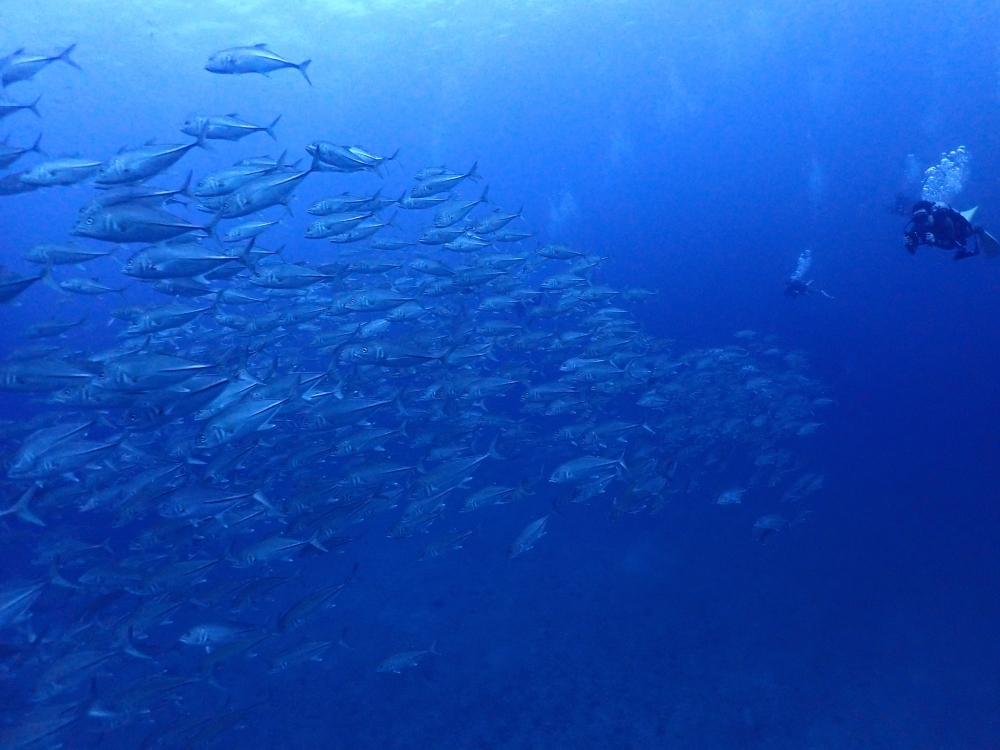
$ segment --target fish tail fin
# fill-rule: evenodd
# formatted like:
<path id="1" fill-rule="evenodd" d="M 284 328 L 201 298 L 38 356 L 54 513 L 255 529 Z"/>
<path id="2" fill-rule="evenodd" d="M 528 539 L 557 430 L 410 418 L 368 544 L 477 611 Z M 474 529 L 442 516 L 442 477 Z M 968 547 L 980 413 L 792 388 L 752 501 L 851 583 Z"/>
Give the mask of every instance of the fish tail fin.
<path id="1" fill-rule="evenodd" d="M 76 44 L 72 44 L 59 54 L 56 59 L 78 70 L 82 70 L 78 64 L 69 56 L 75 50 Z"/>
<path id="2" fill-rule="evenodd" d="M 305 79 L 310 86 L 314 86 L 313 85 L 307 73 L 307 68 L 312 63 L 311 59 L 308 59 L 296 66 L 299 71 Z"/>
<path id="3" fill-rule="evenodd" d="M 256 242 L 256 238 L 252 236 L 244 250 L 237 253 L 235 259 L 241 263 L 249 270 L 254 271 L 255 269 L 250 258 L 251 254 Z"/>
<path id="4" fill-rule="evenodd" d="M 59 570 L 59 560 L 58 556 L 50 565 L 49 583 L 65 588 L 74 589 L 81 589 L 82 586 L 72 583 L 62 576 Z"/>
<path id="5" fill-rule="evenodd" d="M 439 651 L 437 651 L 437 646 L 439 642 L 435 640 L 430 646 L 428 650 L 429 653 L 432 653 L 436 655 L 441 655 Z"/>
<path id="6" fill-rule="evenodd" d="M 30 152 L 34 152 L 44 156 L 45 152 L 41 148 L 42 133 L 39 133 L 34 143 L 28 150 Z"/>
<path id="7" fill-rule="evenodd" d="M 192 145 L 205 150 L 213 151 L 207 144 L 206 141 L 208 129 L 208 124 L 207 120 L 202 125 L 198 133 L 196 142 Z"/>
<path id="8" fill-rule="evenodd" d="M 40 114 L 37 108 L 37 105 L 40 100 L 41 96 L 42 95 L 38 95 L 34 101 L 25 107 L 35 114 L 35 116 L 40 118 Z"/>
<path id="9" fill-rule="evenodd" d="M 398 229 L 398 225 L 395 222 L 398 215 L 398 211 L 393 213 L 391 218 L 386 222 L 386 226 L 390 226 L 394 228 Z"/>
<path id="10" fill-rule="evenodd" d="M 29 509 L 28 505 L 40 486 L 37 482 L 26 491 L 22 495 L 16 503 L 11 507 L 0 512 L 0 517 L 13 514 L 20 518 L 25 522 L 40 526 L 47 526 L 44 522 L 33 513 Z"/>
<path id="11" fill-rule="evenodd" d="M 190 170 L 187 175 L 186 179 L 180 188 L 179 187 L 178 193 L 190 199 L 194 200 L 194 197 L 190 191 L 190 187 L 193 176 L 193 170 Z"/>
<path id="12" fill-rule="evenodd" d="M 318 540 L 319 532 L 317 532 L 307 543 L 308 546 L 311 546 L 319 550 L 324 553 L 330 551 L 322 545 Z"/>
<path id="13" fill-rule="evenodd" d="M 487 453 L 488 456 L 499 460 L 503 460 L 504 458 L 501 454 L 496 451 L 496 446 L 499 436 L 499 432 L 493 439 Z"/>
<path id="14" fill-rule="evenodd" d="M 345 626 L 342 631 L 342 632 L 338 641 L 338 645 L 344 648 L 349 649 L 351 648 L 345 640 L 348 628 Z"/>
<path id="15" fill-rule="evenodd" d="M 268 499 L 261 491 L 253 492 L 252 498 L 267 509 L 270 514 L 281 516 L 282 514 Z"/>
<path id="16" fill-rule="evenodd" d="M 489 185 L 488 183 L 484 188 L 484 189 L 479 200 L 480 203 L 491 203 L 488 199 Z"/>
<path id="17" fill-rule="evenodd" d="M 274 129 L 275 127 L 281 119 L 280 113 L 265 129 L 265 131 L 273 140 L 277 141 L 276 134 L 275 136 Z"/>
<path id="18" fill-rule="evenodd" d="M 514 216 L 514 218 L 523 218 L 523 216 L 524 204 L 522 204 Z"/>
<path id="19" fill-rule="evenodd" d="M 207 233 L 215 242 L 221 246 L 222 244 L 217 232 L 217 226 L 222 217 L 222 211 L 220 210 L 209 222 L 204 228 Z"/>
<path id="20" fill-rule="evenodd" d="M 56 283 L 51 274 L 52 268 L 52 264 L 48 264 L 42 269 L 40 278 L 42 282 L 51 288 L 57 291 L 61 294 L 65 295 L 66 291 L 64 290 Z"/>
<path id="21" fill-rule="evenodd" d="M 313 152 L 311 165 L 307 171 L 310 173 L 319 169 L 320 163 L 320 153 L 318 148 L 314 154 Z"/>
<path id="22" fill-rule="evenodd" d="M 474 162 L 466 176 L 468 178 L 476 181 L 481 178 L 477 173 L 478 161 Z"/>
<path id="23" fill-rule="evenodd" d="M 138 650 L 134 641 L 134 633 L 133 626 L 129 626 L 125 640 L 123 650 L 127 654 L 143 659 L 152 659 L 153 657 Z"/>
<path id="24" fill-rule="evenodd" d="M 625 454 L 626 456 L 627 449 L 622 451 L 621 455 L 614 461 L 620 466 L 627 472 L 628 468 L 624 461 Z"/>
<path id="25" fill-rule="evenodd" d="M 404 420 L 398 429 L 399 433 L 404 436 L 409 437 L 409 433 L 406 431 L 407 421 L 408 420 Z"/>
<path id="26" fill-rule="evenodd" d="M 385 162 L 393 161 L 397 161 L 398 163 L 398 157 L 400 149 L 398 147 L 391 156 L 386 158 Z"/>

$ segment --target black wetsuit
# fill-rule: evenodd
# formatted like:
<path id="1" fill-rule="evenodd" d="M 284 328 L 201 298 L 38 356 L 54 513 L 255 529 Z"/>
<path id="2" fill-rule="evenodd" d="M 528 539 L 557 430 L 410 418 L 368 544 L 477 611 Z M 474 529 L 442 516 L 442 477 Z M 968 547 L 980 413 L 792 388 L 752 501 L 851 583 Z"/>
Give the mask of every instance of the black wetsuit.
<path id="1" fill-rule="evenodd" d="M 813 282 L 803 282 L 802 279 L 795 277 L 791 277 L 787 282 L 786 288 L 784 292 L 785 295 L 794 298 L 811 292 L 810 285 Z"/>
<path id="2" fill-rule="evenodd" d="M 943 202 L 918 201 L 914 206 L 911 219 L 904 232 L 905 236 L 904 245 L 911 254 L 915 254 L 917 247 L 924 244 L 955 251 L 955 260 L 979 254 L 979 246 L 975 239 L 976 231 L 970 222 L 962 215 Z"/>

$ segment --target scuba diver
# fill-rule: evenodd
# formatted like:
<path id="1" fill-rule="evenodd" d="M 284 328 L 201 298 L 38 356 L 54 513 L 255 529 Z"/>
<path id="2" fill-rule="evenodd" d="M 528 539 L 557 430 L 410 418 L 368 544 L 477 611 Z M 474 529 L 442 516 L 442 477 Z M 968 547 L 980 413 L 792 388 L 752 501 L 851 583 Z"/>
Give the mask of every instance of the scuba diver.
<path id="1" fill-rule="evenodd" d="M 796 269 L 792 276 L 788 278 L 784 292 L 785 295 L 794 299 L 804 295 L 810 294 L 813 290 L 812 286 L 813 280 L 806 281 L 804 277 L 811 265 L 811 249 L 807 248 L 801 254 L 798 260 Z M 834 298 L 823 290 L 819 290 L 820 294 L 832 299 Z"/>
<path id="2" fill-rule="evenodd" d="M 990 258 L 1000 255 L 1000 244 L 981 227 L 972 225 L 971 221 L 976 212 L 977 207 L 960 213 L 944 202 L 920 200 L 913 206 L 911 218 L 904 231 L 904 245 L 910 254 L 915 254 L 918 246 L 924 244 L 955 252 L 953 259 L 958 260 L 980 254 Z"/>

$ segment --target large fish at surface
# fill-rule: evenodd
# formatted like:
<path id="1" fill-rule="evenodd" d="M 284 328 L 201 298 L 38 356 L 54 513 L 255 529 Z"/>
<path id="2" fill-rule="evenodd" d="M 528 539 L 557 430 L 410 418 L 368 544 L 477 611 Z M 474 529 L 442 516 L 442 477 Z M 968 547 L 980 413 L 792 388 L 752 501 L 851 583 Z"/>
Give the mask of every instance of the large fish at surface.
<path id="1" fill-rule="evenodd" d="M 286 68 L 293 68 L 298 70 L 310 86 L 313 86 L 306 71 L 312 60 L 306 60 L 301 63 L 296 64 L 282 58 L 268 49 L 266 43 L 262 43 L 252 46 L 228 48 L 212 55 L 205 67 L 207 71 L 219 74 L 240 74 L 257 73 L 266 76 L 271 72 Z"/>

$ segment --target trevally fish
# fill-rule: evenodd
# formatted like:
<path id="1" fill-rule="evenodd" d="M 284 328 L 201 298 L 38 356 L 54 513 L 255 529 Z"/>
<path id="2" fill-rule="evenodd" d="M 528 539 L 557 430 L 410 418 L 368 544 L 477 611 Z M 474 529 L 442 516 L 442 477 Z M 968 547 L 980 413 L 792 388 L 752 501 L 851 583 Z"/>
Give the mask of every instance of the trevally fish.
<path id="1" fill-rule="evenodd" d="M 312 167 L 302 172 L 286 172 L 278 170 L 256 177 L 237 188 L 226 196 L 216 216 L 223 219 L 240 218 L 276 205 L 284 204 L 295 190 L 309 174 L 315 171 L 317 162 L 314 158 Z"/>
<path id="2" fill-rule="evenodd" d="M 62 62 L 76 69 L 80 69 L 70 56 L 77 44 L 72 44 L 57 55 L 52 56 L 32 55 L 25 53 L 24 49 L 20 49 L 3 59 L 0 63 L 0 85 L 6 87 L 17 82 L 30 80 L 35 75 L 53 62 Z"/>
<path id="3" fill-rule="evenodd" d="M 266 76 L 271 72 L 286 68 L 295 68 L 300 72 L 310 86 L 313 86 L 306 71 L 312 60 L 307 60 L 297 64 L 285 60 L 268 49 L 264 42 L 256 45 L 244 47 L 236 47 L 223 50 L 212 55 L 205 67 L 207 71 L 219 74 L 238 74 L 257 73 Z"/>
<path id="4" fill-rule="evenodd" d="M 203 131 L 193 143 L 179 145 L 158 145 L 150 143 L 138 148 L 130 150 L 123 149 L 100 167 L 94 182 L 99 185 L 110 186 L 141 182 L 164 171 L 176 163 L 194 147 L 205 148 L 205 139 Z"/>
<path id="5" fill-rule="evenodd" d="M 371 154 L 358 146 L 344 146 L 322 141 L 316 141 L 306 146 L 306 150 L 325 170 L 350 173 L 364 171 L 378 172 L 381 165 L 398 158 L 398 150 L 388 157 L 381 157 Z"/>
<path id="6" fill-rule="evenodd" d="M 18 104 L 7 101 L 0 100 L 0 120 L 4 119 L 18 112 L 27 110 L 32 112 L 37 117 L 41 117 L 36 106 L 42 97 L 38 96 L 34 101 L 28 104 Z"/>
<path id="7" fill-rule="evenodd" d="M 508 551 L 508 557 L 513 558 L 518 556 L 531 549 L 534 545 L 547 532 L 545 531 L 548 515 L 532 522 L 525 527 L 512 543 Z"/>
<path id="8" fill-rule="evenodd" d="M 277 140 L 274 130 L 281 118 L 280 114 L 267 126 L 257 126 L 240 119 L 236 113 L 223 116 L 201 117 L 195 117 L 187 120 L 180 130 L 186 134 L 197 138 L 203 132 L 205 139 L 217 139 L 233 141 L 238 141 L 247 136 L 257 132 L 263 132 L 270 136 L 273 140 Z"/>
<path id="9" fill-rule="evenodd" d="M 388 672 L 399 673 L 403 668 L 410 667 L 415 667 L 420 659 L 427 654 L 433 654 L 440 655 L 436 648 L 438 643 L 435 641 L 428 649 L 420 651 L 406 651 L 397 653 L 390 656 L 383 660 L 377 667 L 377 671 L 383 673 Z"/>
<path id="10" fill-rule="evenodd" d="M 474 163 L 467 173 L 444 172 L 427 176 L 411 189 L 409 196 L 414 199 L 426 198 L 455 189 L 465 179 L 479 180 L 477 172 L 478 163 Z"/>
<path id="11" fill-rule="evenodd" d="M 134 203 L 125 203 L 97 211 L 79 219 L 69 234 L 122 244 L 135 243 L 154 243 L 172 239 L 191 233 L 211 234 L 215 222 L 211 222 L 206 226 L 192 224 L 177 216 L 161 209 Z"/>
<path id="12" fill-rule="evenodd" d="M 64 186 L 72 185 L 83 181 L 94 175 L 101 166 L 101 162 L 78 158 L 71 158 L 67 157 L 39 164 L 20 174 L 22 182 L 41 187 Z"/>
<path id="13" fill-rule="evenodd" d="M 40 132 L 32 146 L 25 148 L 21 148 L 9 145 L 7 135 L 0 144 L 0 169 L 7 169 L 15 163 L 23 156 L 28 153 L 32 153 L 45 154 L 41 149 L 41 143 L 42 135 Z"/>

